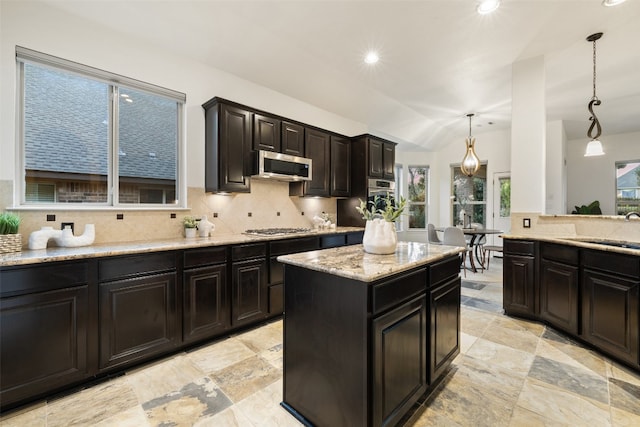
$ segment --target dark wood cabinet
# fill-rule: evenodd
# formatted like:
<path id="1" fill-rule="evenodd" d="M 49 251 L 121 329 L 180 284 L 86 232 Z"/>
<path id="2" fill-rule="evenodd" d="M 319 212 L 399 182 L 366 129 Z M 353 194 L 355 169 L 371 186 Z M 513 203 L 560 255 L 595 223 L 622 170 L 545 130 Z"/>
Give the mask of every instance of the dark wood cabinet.
<path id="1" fill-rule="evenodd" d="M 250 178 L 252 162 L 253 125 L 252 121 L 253 113 L 248 110 L 215 98 L 202 105 L 205 109 L 205 191 L 210 192 L 250 192 Z"/>
<path id="2" fill-rule="evenodd" d="M 389 180 L 395 180 L 395 143 L 388 142 L 384 142 L 383 147 L 383 155 L 382 160 L 383 170 L 383 174 L 382 178 Z"/>
<path id="3" fill-rule="evenodd" d="M 84 285 L 52 290 L 0 299 L 0 349 L 1 353 L 0 374 L 0 398 L 3 408 L 11 407 L 18 402 L 40 396 L 88 377 L 90 373 L 88 359 L 88 334 L 96 331 L 90 331 L 89 323 L 88 286 Z M 5 284 L 6 277 L 2 273 L 0 283 Z"/>
<path id="4" fill-rule="evenodd" d="M 367 138 L 368 150 L 368 178 L 379 178 L 383 179 L 394 180 L 395 154 L 395 145 L 396 144 L 371 137 Z"/>
<path id="5" fill-rule="evenodd" d="M 350 169 L 351 163 L 351 144 L 349 139 L 331 135 L 331 148 L 330 152 L 331 156 L 331 196 L 338 197 L 349 197 L 351 194 L 351 173 Z"/>
<path id="6" fill-rule="evenodd" d="M 556 327 L 577 335 L 579 331 L 578 311 L 579 303 L 579 251 L 572 247 L 542 242 L 540 246 L 540 255 L 541 259 L 540 266 L 540 317 Z"/>
<path id="7" fill-rule="evenodd" d="M 428 387 L 427 378 L 427 303 L 424 294 L 405 303 L 385 314 L 373 320 L 373 413 L 372 426 L 395 425 L 403 417 L 415 400 L 415 397 L 423 394 Z"/>
<path id="8" fill-rule="evenodd" d="M 231 248 L 232 263 L 231 268 L 232 279 L 231 316 L 231 325 L 235 327 L 250 324 L 265 319 L 268 315 L 268 268 L 266 256 L 266 243 L 256 243 L 254 244 L 238 245 Z"/>
<path id="9" fill-rule="evenodd" d="M 503 269 L 503 307 L 506 314 L 513 314 L 528 317 L 533 316 L 537 311 L 537 305 L 535 300 L 536 292 L 536 265 L 537 243 L 530 241 L 523 241 L 505 240 L 504 246 Z"/>
<path id="10" fill-rule="evenodd" d="M 329 197 L 330 195 L 330 164 L 331 160 L 330 153 L 330 133 L 308 128 L 305 131 L 305 157 L 312 159 L 312 180 L 303 182 L 303 195 Z"/>
<path id="11" fill-rule="evenodd" d="M 583 338 L 594 345 L 617 358 L 635 366 L 640 365 L 639 354 L 639 343 L 640 327 L 639 323 L 640 281 L 640 264 L 639 257 L 610 253 L 600 253 L 593 251 L 586 251 L 582 272 L 582 328 Z"/>
<path id="12" fill-rule="evenodd" d="M 215 247 L 210 248 L 193 249 L 185 251 L 184 256 L 183 291 L 183 342 L 188 343 L 194 342 L 221 334 L 230 327 L 230 316 L 227 287 L 227 247 Z"/>
<path id="13" fill-rule="evenodd" d="M 253 150 L 264 150 L 277 152 L 281 152 L 281 120 L 274 117 L 256 113 L 253 114 Z"/>
<path id="14" fill-rule="evenodd" d="M 304 134 L 304 128 L 302 125 L 283 120 L 281 124 L 281 152 L 285 154 L 302 157 L 305 155 Z"/>
<path id="15" fill-rule="evenodd" d="M 430 343 L 429 348 L 431 353 L 429 359 L 430 363 L 428 371 L 430 381 L 433 381 L 441 376 L 460 351 L 460 317 L 461 283 L 460 278 L 455 278 L 429 291 L 430 325 L 431 329 L 429 335 Z"/>

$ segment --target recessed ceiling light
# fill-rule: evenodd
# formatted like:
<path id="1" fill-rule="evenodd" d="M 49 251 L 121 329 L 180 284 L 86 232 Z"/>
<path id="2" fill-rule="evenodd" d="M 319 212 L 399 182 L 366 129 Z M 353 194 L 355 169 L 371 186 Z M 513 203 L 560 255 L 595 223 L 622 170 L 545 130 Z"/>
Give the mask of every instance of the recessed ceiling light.
<path id="1" fill-rule="evenodd" d="M 365 63 L 370 64 L 374 64 L 378 62 L 379 61 L 379 57 L 376 51 L 371 51 L 369 52 L 368 52 L 364 59 Z"/>
<path id="2" fill-rule="evenodd" d="M 499 8 L 500 4 L 500 0 L 480 0 L 477 6 L 477 12 L 480 14 L 488 14 L 493 12 Z"/>
<path id="3" fill-rule="evenodd" d="M 603 0 L 602 3 L 603 6 L 609 7 L 618 5 L 626 1 L 627 0 Z"/>

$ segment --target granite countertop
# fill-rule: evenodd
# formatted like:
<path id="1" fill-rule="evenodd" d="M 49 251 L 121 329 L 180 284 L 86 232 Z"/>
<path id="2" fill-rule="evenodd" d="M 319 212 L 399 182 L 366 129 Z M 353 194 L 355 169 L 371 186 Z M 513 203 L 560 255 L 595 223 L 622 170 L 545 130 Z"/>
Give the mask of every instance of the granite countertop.
<path id="1" fill-rule="evenodd" d="M 500 235 L 503 239 L 522 240 L 531 240 L 562 244 L 566 245 L 586 248 L 610 252 L 622 253 L 631 255 L 640 256 L 640 242 L 623 241 L 603 238 L 602 237 L 578 236 L 555 236 L 533 235 L 521 234 L 523 235 L 512 235 L 506 234 Z M 611 244 L 630 245 L 635 247 L 629 247 L 615 246 Z"/>
<path id="2" fill-rule="evenodd" d="M 54 246 L 39 250 L 28 250 L 0 255 L 0 267 L 41 263 L 59 261 L 143 253 L 204 247 L 229 245 L 297 238 L 335 234 L 359 231 L 365 230 L 359 227 L 338 227 L 334 229 L 314 230 L 303 233 L 299 233 L 263 236 L 249 235 L 241 233 L 235 234 L 215 235 L 208 237 L 200 237 L 187 239 L 182 237 L 172 239 L 100 244 L 81 247 L 58 247 Z"/>
<path id="3" fill-rule="evenodd" d="M 278 261 L 288 264 L 366 282 L 370 282 L 424 265 L 429 264 L 446 257 L 460 253 L 465 249 L 459 247 L 412 242 L 399 242 L 395 253 L 387 255 L 377 255 L 364 252 L 362 245 L 354 245 L 279 256 Z"/>

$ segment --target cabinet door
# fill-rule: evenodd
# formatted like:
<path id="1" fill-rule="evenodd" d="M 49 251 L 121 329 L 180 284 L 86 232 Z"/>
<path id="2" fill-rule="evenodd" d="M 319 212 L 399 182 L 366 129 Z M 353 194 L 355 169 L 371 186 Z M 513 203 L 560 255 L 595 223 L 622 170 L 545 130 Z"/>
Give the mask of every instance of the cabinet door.
<path id="1" fill-rule="evenodd" d="M 107 369 L 117 367 L 168 351 L 177 345 L 179 332 L 177 318 L 176 293 L 176 273 L 166 273 L 99 284 L 100 310 L 100 369 Z"/>
<path id="2" fill-rule="evenodd" d="M 304 186 L 304 194 L 311 196 L 321 196 L 330 197 L 330 134 L 312 129 L 305 129 L 305 157 L 312 159 L 312 171 L 313 175 L 311 181 L 305 181 Z"/>
<path id="3" fill-rule="evenodd" d="M 383 161 L 384 143 L 381 141 L 373 139 L 368 139 L 368 152 L 369 156 L 368 161 L 368 176 L 371 178 L 383 178 L 384 172 L 383 165 Z"/>
<path id="4" fill-rule="evenodd" d="M 219 148 L 218 155 L 220 181 L 219 190 L 223 191 L 244 192 L 250 192 L 250 171 L 251 163 L 252 127 L 251 117 L 252 113 L 242 109 L 222 104 L 220 110 Z"/>
<path id="5" fill-rule="evenodd" d="M 543 259 L 541 263 L 540 290 L 540 317 L 557 327 L 573 334 L 578 334 L 578 267 Z"/>
<path id="6" fill-rule="evenodd" d="M 503 260 L 503 306 L 505 313 L 519 315 L 530 316 L 535 313 L 535 257 L 521 256 L 505 254 Z"/>
<path id="7" fill-rule="evenodd" d="M 253 150 L 265 150 L 269 151 L 280 152 L 281 148 L 281 133 L 280 129 L 281 123 L 279 119 L 255 113 L 253 121 Z"/>
<path id="8" fill-rule="evenodd" d="M 1 382 L 0 401 L 3 407 L 9 406 L 13 403 L 51 391 L 88 377 L 87 357 L 88 311 L 88 285 L 0 299 L 0 376 Z"/>
<path id="9" fill-rule="evenodd" d="M 187 343 L 214 336 L 223 332 L 229 327 L 229 305 L 227 301 L 227 295 L 226 264 L 184 271 L 184 279 L 183 288 L 184 292 L 183 303 L 183 341 Z"/>
<path id="10" fill-rule="evenodd" d="M 304 127 L 294 123 L 283 121 L 281 125 L 281 153 L 291 155 L 302 157 L 305 155 L 304 136 Z"/>
<path id="11" fill-rule="evenodd" d="M 430 291 L 430 328 L 429 382 L 432 383 L 441 376 L 459 352 L 461 281 L 458 277 Z"/>
<path id="12" fill-rule="evenodd" d="M 383 146 L 382 167 L 383 171 L 383 179 L 394 180 L 395 178 L 395 144 L 391 143 L 384 143 Z"/>
<path id="13" fill-rule="evenodd" d="M 232 263 L 232 270 L 233 280 L 232 293 L 232 326 L 238 326 L 247 324 L 264 319 L 268 314 L 267 262 L 264 258 L 242 262 Z"/>
<path id="14" fill-rule="evenodd" d="M 582 331 L 585 339 L 605 351 L 636 366 L 638 365 L 639 340 L 639 290 L 640 284 L 636 281 L 627 280 L 587 269 L 583 269 L 583 278 Z"/>
<path id="15" fill-rule="evenodd" d="M 426 321 L 427 315 L 426 297 L 423 295 L 402 305 L 388 313 L 373 320 L 373 367 L 374 371 L 373 392 L 373 426 L 396 425 L 400 419 L 419 397 L 423 394 L 427 387 L 427 341 Z"/>
<path id="16" fill-rule="evenodd" d="M 351 190 L 351 173 L 350 169 L 351 161 L 351 144 L 348 139 L 335 136 L 331 136 L 331 196 L 338 197 L 349 197 Z"/>

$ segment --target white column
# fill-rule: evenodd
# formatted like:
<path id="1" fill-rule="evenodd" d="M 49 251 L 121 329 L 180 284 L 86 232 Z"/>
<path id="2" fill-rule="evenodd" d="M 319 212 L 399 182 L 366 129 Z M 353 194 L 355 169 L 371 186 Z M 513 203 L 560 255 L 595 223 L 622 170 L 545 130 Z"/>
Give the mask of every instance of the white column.
<path id="1" fill-rule="evenodd" d="M 545 79 L 544 56 L 540 56 L 516 62 L 512 66 L 512 117 L 511 140 L 511 204 L 512 218 L 514 213 L 543 213 L 545 208 L 545 150 L 546 130 Z"/>
<path id="2" fill-rule="evenodd" d="M 563 121 L 560 120 L 547 123 L 546 146 L 546 203 L 544 213 L 562 215 L 567 214 L 566 190 L 567 188 L 566 146 L 567 140 Z"/>

